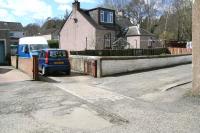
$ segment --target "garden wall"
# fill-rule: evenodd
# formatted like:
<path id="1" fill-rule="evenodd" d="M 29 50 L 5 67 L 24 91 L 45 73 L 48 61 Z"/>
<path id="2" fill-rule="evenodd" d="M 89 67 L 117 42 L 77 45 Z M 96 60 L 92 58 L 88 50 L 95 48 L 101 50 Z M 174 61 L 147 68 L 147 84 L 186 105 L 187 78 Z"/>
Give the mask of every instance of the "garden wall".
<path id="1" fill-rule="evenodd" d="M 95 75 L 98 77 L 108 76 L 123 73 L 138 71 L 142 71 L 152 69 L 160 68 L 178 65 L 190 63 L 192 62 L 192 55 L 169 55 L 149 56 L 141 56 L 137 57 L 129 56 L 108 56 L 104 57 L 98 56 L 78 56 L 74 55 L 70 57 L 72 69 L 78 72 L 93 75 L 97 74 Z M 93 62 L 96 61 L 96 64 L 92 63 L 90 62 Z M 88 68 L 90 69 L 92 70 L 88 70 Z M 96 68 L 96 71 L 92 71 L 95 70 Z M 89 63 L 90 66 L 88 66 Z M 90 73 L 87 72 L 90 71 Z"/>
<path id="2" fill-rule="evenodd" d="M 101 61 L 101 73 L 98 75 L 105 76 L 111 75 L 115 74 L 131 72 L 136 71 L 142 71 L 152 69 L 167 67 L 172 66 L 184 64 L 189 63 L 191 63 L 192 59 L 192 56 L 190 55 L 184 55 L 182 56 L 161 56 L 147 57 L 129 58 L 102 58 Z"/>
<path id="3" fill-rule="evenodd" d="M 18 58 L 18 69 L 24 72 L 30 76 L 32 77 L 33 75 L 33 59 L 31 58 Z M 11 56 L 11 65 L 15 67 L 16 67 L 16 56 Z"/>

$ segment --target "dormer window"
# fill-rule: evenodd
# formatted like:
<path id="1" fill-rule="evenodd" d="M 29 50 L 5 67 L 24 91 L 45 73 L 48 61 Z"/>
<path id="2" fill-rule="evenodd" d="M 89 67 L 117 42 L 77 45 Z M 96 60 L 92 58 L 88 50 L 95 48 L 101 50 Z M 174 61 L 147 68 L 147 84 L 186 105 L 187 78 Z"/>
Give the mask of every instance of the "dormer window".
<path id="1" fill-rule="evenodd" d="M 101 10 L 100 13 L 100 21 L 103 23 L 113 23 L 113 12 L 111 11 L 107 11 Z"/>

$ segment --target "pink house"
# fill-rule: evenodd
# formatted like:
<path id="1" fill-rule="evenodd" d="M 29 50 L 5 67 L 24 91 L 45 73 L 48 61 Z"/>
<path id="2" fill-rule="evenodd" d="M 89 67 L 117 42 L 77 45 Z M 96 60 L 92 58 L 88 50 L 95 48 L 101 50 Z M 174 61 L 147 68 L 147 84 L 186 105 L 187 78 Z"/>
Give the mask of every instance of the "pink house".
<path id="1" fill-rule="evenodd" d="M 114 10 L 107 9 L 99 7 L 94 9 L 86 10 L 80 8 L 80 2 L 76 1 L 72 4 L 72 11 L 62 28 L 60 32 L 60 48 L 65 49 L 69 51 L 73 51 L 92 50 L 111 49 L 112 48 L 112 44 L 115 40 L 117 35 L 120 31 L 120 27 L 116 24 L 115 19 L 116 15 Z"/>

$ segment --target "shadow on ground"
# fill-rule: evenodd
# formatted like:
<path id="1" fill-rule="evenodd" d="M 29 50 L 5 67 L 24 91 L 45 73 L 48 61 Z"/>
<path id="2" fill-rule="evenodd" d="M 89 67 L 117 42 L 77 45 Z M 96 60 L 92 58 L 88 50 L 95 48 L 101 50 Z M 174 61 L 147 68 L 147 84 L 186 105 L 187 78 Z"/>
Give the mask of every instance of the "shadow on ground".
<path id="1" fill-rule="evenodd" d="M 4 68 L 0 68 L 0 74 L 4 74 L 9 72 L 13 69 Z"/>

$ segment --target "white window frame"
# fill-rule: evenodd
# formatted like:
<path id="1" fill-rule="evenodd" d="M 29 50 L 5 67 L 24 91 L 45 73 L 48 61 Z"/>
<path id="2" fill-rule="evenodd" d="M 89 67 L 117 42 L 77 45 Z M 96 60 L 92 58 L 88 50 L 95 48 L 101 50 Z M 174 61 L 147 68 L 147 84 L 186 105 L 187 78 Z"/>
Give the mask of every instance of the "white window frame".
<path id="1" fill-rule="evenodd" d="M 113 12 L 109 12 L 109 20 L 108 18 L 109 22 L 107 23 L 113 23 Z"/>
<path id="2" fill-rule="evenodd" d="M 100 21 L 103 22 L 104 22 L 104 11 L 102 9 L 100 12 Z"/>
<path id="3" fill-rule="evenodd" d="M 101 10 L 100 13 L 100 21 L 104 23 L 108 23 L 112 24 L 113 22 L 113 18 L 114 16 L 112 11 L 107 11 Z M 107 22 L 104 21 L 104 18 L 107 17 Z M 107 12 L 107 16 L 105 16 L 105 12 Z"/>

